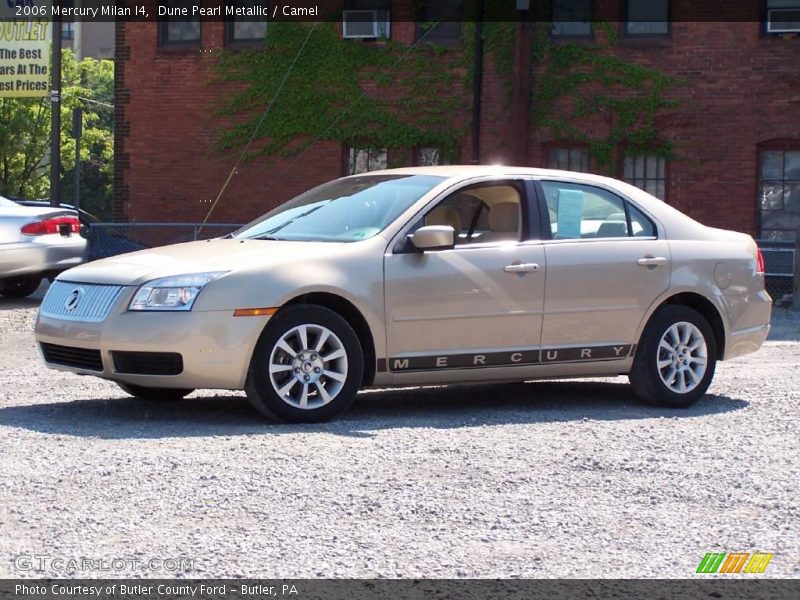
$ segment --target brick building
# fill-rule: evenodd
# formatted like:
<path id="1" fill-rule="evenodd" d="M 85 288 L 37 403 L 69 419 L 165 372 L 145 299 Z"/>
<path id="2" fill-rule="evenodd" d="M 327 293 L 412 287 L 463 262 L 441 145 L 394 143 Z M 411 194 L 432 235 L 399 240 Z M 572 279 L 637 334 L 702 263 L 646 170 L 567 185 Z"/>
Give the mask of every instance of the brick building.
<path id="1" fill-rule="evenodd" d="M 624 139 L 615 155 L 614 174 L 644 188 L 704 223 L 776 239 L 793 239 L 800 220 L 800 39 L 794 32 L 800 0 L 765 0 L 744 20 L 721 22 L 675 20 L 686 0 L 559 0 L 550 7 L 557 20 L 546 26 L 515 23 L 510 90 L 497 57 L 488 50 L 483 54 L 479 129 L 473 125 L 473 90 L 467 85 L 452 91 L 463 96 L 458 152 L 450 160 L 462 162 L 501 163 L 595 171 L 598 167 L 585 140 L 566 139 L 539 125 L 529 109 L 545 66 L 530 59 L 536 35 L 546 35 L 552 43 L 592 44 L 609 36 L 609 31 L 590 26 L 585 16 L 601 14 L 618 41 L 609 52 L 628 63 L 652 68 L 682 81 L 670 94 L 681 102 L 659 113 L 656 123 L 659 136 L 673 145 L 675 155 L 668 159 L 657 153 L 627 153 Z M 215 152 L 217 137 L 210 108 L 225 90 L 208 84 L 208 69 L 218 51 L 262 44 L 267 24 L 213 21 L 179 22 L 117 22 L 117 80 L 115 217 L 140 221 L 203 221 L 236 162 L 236 153 Z M 209 220 L 216 222 L 244 222 L 313 185 L 349 173 L 402 164 L 436 163 L 444 158 L 437 148 L 377 148 L 367 140 L 357 147 L 324 138 L 310 145 L 300 157 L 263 156 L 240 165 Z M 413 45 L 423 30 L 409 0 L 351 0 L 345 8 L 377 8 L 375 52 L 385 36 L 400 44 Z M 425 42 L 446 45 L 450 51 L 467 52 L 467 22 L 441 23 Z M 602 137 L 612 125 L 599 113 L 579 124 L 583 132 Z M 341 21 L 320 24 L 342 33 Z M 445 0 L 443 4 L 459 7 L 459 0 Z M 430 69 L 438 69 L 434 53 Z M 267 198 L 257 193 L 268 186 Z M 434 13 L 421 20 L 438 20 Z"/>

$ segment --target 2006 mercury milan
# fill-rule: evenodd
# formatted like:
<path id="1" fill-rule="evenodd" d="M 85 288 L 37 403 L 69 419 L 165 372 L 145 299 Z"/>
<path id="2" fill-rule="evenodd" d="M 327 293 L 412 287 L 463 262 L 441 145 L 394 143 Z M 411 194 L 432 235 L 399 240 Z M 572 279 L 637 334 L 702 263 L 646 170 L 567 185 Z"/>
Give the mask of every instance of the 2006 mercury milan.
<path id="1" fill-rule="evenodd" d="M 269 418 L 291 421 L 320 421 L 346 410 L 360 387 L 628 374 L 635 391 L 643 400 L 671 407 L 688 407 L 707 391 L 717 362 L 758 350 L 768 333 L 772 302 L 764 289 L 763 262 L 754 240 L 745 234 L 706 227 L 639 189 L 616 180 L 579 173 L 508 167 L 447 166 L 388 170 L 343 178 L 321 185 L 280 206 L 228 237 L 157 248 L 90 263 L 62 273 L 49 289 L 39 313 L 35 334 L 44 360 L 49 367 L 111 379 L 133 396 L 156 400 L 180 399 L 195 388 L 244 389 L 255 408 Z"/>

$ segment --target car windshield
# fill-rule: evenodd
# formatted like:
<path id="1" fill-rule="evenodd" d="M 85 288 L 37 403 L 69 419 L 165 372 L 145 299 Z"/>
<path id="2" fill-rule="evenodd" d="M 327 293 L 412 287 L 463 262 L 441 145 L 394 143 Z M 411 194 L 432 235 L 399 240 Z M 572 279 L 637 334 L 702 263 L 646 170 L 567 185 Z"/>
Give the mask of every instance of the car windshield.
<path id="1" fill-rule="evenodd" d="M 367 175 L 336 180 L 317 187 L 281 205 L 233 234 L 233 238 L 293 240 L 300 241 L 349 242 L 362 240 L 372 237 L 380 232 L 426 193 L 443 181 L 444 177 L 424 175 Z"/>

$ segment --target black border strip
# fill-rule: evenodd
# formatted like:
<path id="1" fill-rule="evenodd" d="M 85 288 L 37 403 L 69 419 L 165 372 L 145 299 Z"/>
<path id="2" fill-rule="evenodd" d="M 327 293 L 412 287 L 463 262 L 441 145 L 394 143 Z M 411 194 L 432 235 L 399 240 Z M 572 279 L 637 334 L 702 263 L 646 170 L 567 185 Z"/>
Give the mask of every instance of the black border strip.
<path id="1" fill-rule="evenodd" d="M 763 0 L 722 0 L 684 1 L 671 0 L 668 22 L 761 22 L 767 17 Z M 67 13 L 63 20 L 92 22 L 131 21 L 155 21 L 168 18 L 159 14 L 158 5 L 167 6 L 167 0 L 81 0 L 78 13 Z M 254 20 L 308 22 L 341 22 L 341 12 L 346 6 L 345 0 L 263 0 L 264 9 L 257 14 L 247 17 L 238 16 L 239 20 Z M 479 3 L 475 0 L 465 0 L 449 14 L 439 7 L 435 10 L 426 11 L 418 0 L 394 0 L 391 4 L 393 22 L 471 22 L 476 20 Z M 505 2 L 483 2 L 481 15 L 483 22 L 552 22 L 550 3 L 539 0 L 529 0 L 530 10 L 516 10 L 517 3 L 513 0 Z M 223 21 L 232 17 L 226 14 L 226 7 L 235 5 L 233 0 L 190 0 L 184 5 L 190 8 L 185 16 L 172 16 L 172 19 L 214 21 Z M 592 19 L 597 22 L 622 22 L 626 20 L 625 1 L 595 3 Z M 193 10 L 194 6 L 204 8 L 203 14 Z M 40 17 L 52 19 L 52 13 Z"/>
<path id="2" fill-rule="evenodd" d="M 0 579 L 0 597 L 17 600 L 192 600 L 264 600 L 268 598 L 282 600 L 391 600 L 395 599 L 422 600 L 445 598 L 455 600 L 533 599 L 562 600 L 586 599 L 601 600 L 605 599 L 646 600 L 658 599 L 693 600 L 708 598 L 723 598 L 727 600 L 786 600 L 800 596 L 800 579 L 734 578 L 710 578 L 698 575 L 688 579 L 648 579 L 632 580 L 610 579 L 509 579 L 505 580 L 469 579 L 295 579 L 38 579 Z M 20 591 L 21 585 L 27 590 L 38 589 L 42 592 Z"/>

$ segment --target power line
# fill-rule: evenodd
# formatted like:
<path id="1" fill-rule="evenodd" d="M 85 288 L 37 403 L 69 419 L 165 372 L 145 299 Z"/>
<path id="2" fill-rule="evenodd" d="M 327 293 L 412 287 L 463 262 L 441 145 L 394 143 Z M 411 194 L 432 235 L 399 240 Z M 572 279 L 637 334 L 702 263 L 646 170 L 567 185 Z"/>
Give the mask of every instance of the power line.
<path id="1" fill-rule="evenodd" d="M 95 100 L 81 96 L 73 96 L 76 98 L 85 102 L 91 103 L 110 108 L 114 108 L 114 104 L 104 102 Z M 61 94 L 66 96 L 69 94 Z"/>
<path id="2" fill-rule="evenodd" d="M 311 35 L 316 28 L 319 22 L 315 22 L 308 32 L 302 44 L 279 84 L 278 88 L 259 119 L 242 151 L 210 208 L 202 222 L 203 225 L 207 223 L 210 216 L 214 210 L 245 156 L 265 119 L 271 110 L 282 89 L 304 49 Z"/>
<path id="3" fill-rule="evenodd" d="M 313 145 L 319 141 L 343 118 L 354 108 L 356 107 L 367 94 L 366 90 L 362 90 L 361 94 L 332 121 L 321 133 L 304 147 L 294 158 L 288 165 L 275 176 L 270 178 L 270 182 L 263 191 L 265 195 L 274 185 Z M 388 67 L 386 74 L 392 72 L 406 57 L 413 50 L 441 23 L 437 21 L 417 40 L 403 52 L 393 64 Z M 235 220 L 242 215 L 244 211 L 240 211 Z"/>

